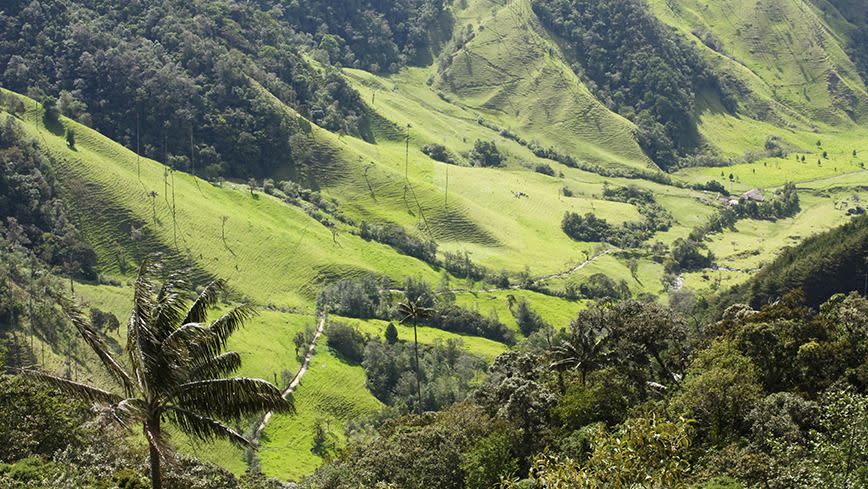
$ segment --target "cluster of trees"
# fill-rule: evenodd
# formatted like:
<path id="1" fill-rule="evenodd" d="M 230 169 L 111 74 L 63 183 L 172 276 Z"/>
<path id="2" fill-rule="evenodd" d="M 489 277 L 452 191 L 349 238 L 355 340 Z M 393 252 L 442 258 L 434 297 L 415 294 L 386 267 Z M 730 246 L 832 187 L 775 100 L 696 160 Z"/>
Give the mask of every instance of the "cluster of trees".
<path id="1" fill-rule="evenodd" d="M 452 164 L 456 163 L 454 155 L 445 146 L 435 143 L 422 146 L 421 151 L 428 156 L 436 161 Z"/>
<path id="2" fill-rule="evenodd" d="M 483 337 L 511 345 L 516 342 L 514 332 L 495 317 L 487 317 L 475 311 L 462 308 L 453 303 L 454 296 L 447 290 L 437 294 L 427 282 L 408 277 L 403 284 L 403 294 L 407 301 L 415 303 L 422 307 L 434 309 L 430 317 L 420 318 L 419 324 L 457 333 Z M 339 281 L 322 289 L 317 300 L 318 308 L 326 310 L 341 316 L 366 319 L 401 320 L 403 315 L 399 312 L 399 304 L 388 280 L 379 280 L 370 276 L 357 280 L 348 279 Z"/>
<path id="3" fill-rule="evenodd" d="M 573 212 L 566 212 L 561 224 L 562 230 L 574 240 L 590 242 L 608 242 L 623 248 L 633 248 L 641 246 L 643 242 L 652 237 L 655 232 L 668 230 L 672 223 L 673 217 L 664 207 L 657 203 L 650 191 L 645 190 L 633 185 L 623 187 L 604 187 L 603 198 L 612 201 L 628 203 L 634 205 L 643 217 L 643 221 L 635 222 L 627 222 L 619 226 L 612 225 L 602 218 L 598 218 L 592 213 L 587 213 L 583 216 Z"/>
<path id="4" fill-rule="evenodd" d="M 616 281 L 604 273 L 596 273 L 579 283 L 569 281 L 565 287 L 565 296 L 572 300 L 582 299 L 605 300 L 625 300 L 633 296 L 625 280 Z"/>
<path id="5" fill-rule="evenodd" d="M 336 71 L 315 69 L 299 53 L 299 48 L 309 43 L 308 36 L 295 30 L 279 7 L 264 10 L 259 3 L 241 3 L 222 0 L 205 4 L 166 0 L 128 5 L 102 0 L 84 3 L 13 2 L 0 13 L 0 83 L 11 90 L 54 101 L 59 112 L 91 126 L 111 138 L 144 155 L 205 177 L 261 175 L 274 168 L 299 164 L 302 157 L 296 149 L 307 128 L 272 100 L 266 91 L 319 125 L 335 131 L 363 136 L 365 109 L 358 95 Z M 345 14 L 363 15 L 354 9 L 338 9 Z"/>
<path id="6" fill-rule="evenodd" d="M 497 167 L 502 166 L 506 163 L 506 158 L 498 149 L 493 141 L 484 141 L 476 139 L 473 147 L 467 156 L 468 161 L 474 166 L 481 167 Z"/>
<path id="7" fill-rule="evenodd" d="M 660 487 L 860 487 L 868 483 L 868 321 L 868 299 L 854 294 L 836 296 L 815 312 L 807 309 L 796 292 L 758 310 L 742 305 L 732 306 L 719 321 L 689 326 L 685 319 L 658 304 L 633 301 L 595 305 L 581 313 L 565 330 L 539 330 L 517 349 L 499 356 L 471 397 L 440 412 L 388 421 L 351 436 L 348 448 L 301 483 L 301 487 L 339 489 L 362 486 L 473 488 L 507 487 L 512 488 L 637 486 Z"/>
<path id="8" fill-rule="evenodd" d="M 546 329 L 551 327 L 537 312 L 532 309 L 526 299 L 522 298 L 513 305 L 512 296 L 510 296 L 510 309 L 522 334 L 528 336 L 538 331 Z"/>
<path id="9" fill-rule="evenodd" d="M 419 403 L 415 372 L 414 342 L 399 338 L 397 328 L 390 322 L 382 339 L 362 334 L 350 326 L 332 321 L 327 328 L 328 345 L 348 360 L 362 365 L 366 374 L 366 384 L 372 394 L 388 406 L 390 415 L 400 415 L 412 412 L 418 407 L 425 411 L 435 411 L 464 400 L 472 389 L 472 381 L 485 371 L 486 364 L 483 360 L 467 352 L 460 340 L 451 339 L 445 342 L 438 342 L 432 345 L 419 345 L 419 372 L 422 385 L 422 399 Z"/>
<path id="10" fill-rule="evenodd" d="M 326 198 L 318 191 L 307 188 L 297 182 L 286 180 L 275 182 L 271 179 L 264 179 L 261 186 L 262 192 L 277 197 L 289 204 L 301 208 L 308 214 L 326 227 L 332 227 L 336 224 L 331 219 L 351 225 L 355 224 L 353 220 L 343 214 L 339 207 L 337 200 Z M 247 181 L 252 191 L 259 186 L 255 178 L 251 178 Z"/>
<path id="11" fill-rule="evenodd" d="M 69 276 L 87 279 L 95 279 L 96 254 L 86 243 L 68 213 L 59 193 L 59 184 L 46 157 L 40 152 L 35 142 L 25 136 L 16 119 L 3 116 L 0 125 L 0 236 L 5 237 L 6 247 L 3 252 L 10 252 L 14 249 L 29 250 L 33 256 L 50 267 L 56 267 Z"/>
<path id="12" fill-rule="evenodd" d="M 646 2 L 641 0 L 534 0 L 533 8 L 544 24 L 566 40 L 574 51 L 574 70 L 584 79 L 596 96 L 614 110 L 635 122 L 639 128 L 637 136 L 640 144 L 653 160 L 666 170 L 677 165 L 680 157 L 692 152 L 699 139 L 694 120 L 695 95 L 701 88 L 717 91 L 728 110 L 735 110 L 735 99 L 722 88 L 720 80 L 694 50 L 676 34 L 662 25 L 654 16 Z"/>
<path id="13" fill-rule="evenodd" d="M 699 270 L 710 267 L 714 261 L 714 255 L 707 247 L 704 242 L 689 237 L 687 238 L 679 238 L 674 241 L 672 245 L 670 254 L 664 261 L 664 268 L 667 274 L 677 274 L 684 271 Z"/>
<path id="14" fill-rule="evenodd" d="M 376 241 L 391 246 L 399 252 L 403 254 L 417 258 L 428 263 L 436 263 L 437 244 L 431 240 L 424 240 L 416 236 L 409 234 L 402 226 L 392 223 L 387 223 L 379 224 L 362 221 L 359 229 L 360 235 L 363 239 Z"/>

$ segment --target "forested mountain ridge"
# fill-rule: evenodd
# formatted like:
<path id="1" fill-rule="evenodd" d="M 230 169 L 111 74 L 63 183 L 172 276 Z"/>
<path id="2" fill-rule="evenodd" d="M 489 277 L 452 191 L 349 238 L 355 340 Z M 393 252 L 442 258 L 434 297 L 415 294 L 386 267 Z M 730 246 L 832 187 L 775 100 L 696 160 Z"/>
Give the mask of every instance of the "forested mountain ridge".
<path id="1" fill-rule="evenodd" d="M 233 352 L 215 369 L 294 388 L 296 412 L 219 418 L 241 437 L 259 440 L 256 451 L 209 438 L 209 428 L 165 425 L 179 463 L 163 467 L 166 486 L 263 487 L 593 487 L 617 478 L 637 482 L 652 472 L 660 487 L 798 487 L 829 479 L 842 487 L 864 479 L 862 451 L 849 471 L 840 462 L 849 448 L 846 428 L 863 419 L 865 387 L 863 300 L 849 291 L 863 292 L 868 136 L 862 5 L 858 0 L 728 0 L 711 4 L 686 0 L 282 0 L 108 1 L 32 0 L 6 2 L 0 8 L 0 359 L 7 369 L 31 368 L 121 394 L 89 347 L 95 337 L 115 356 L 125 352 L 141 264 L 155 260 L 190 283 L 176 298 L 192 302 L 213 279 L 227 279 L 227 287 L 209 300 L 218 315 L 245 303 L 251 316 L 224 346 Z M 41 413 L 20 428 L 0 422 L 0 432 L 23 441 L 0 453 L 0 484 L 28 487 L 81 480 L 80 485 L 137 487 L 148 480 L 147 454 L 121 431 L 79 425 L 91 416 L 84 405 L 19 378 L 1 378 L 0 407 L 12 420 L 28 409 Z M 612 448 L 626 444 L 640 456 L 618 460 Z M 82 313 L 70 322 L 70 303 Z"/>

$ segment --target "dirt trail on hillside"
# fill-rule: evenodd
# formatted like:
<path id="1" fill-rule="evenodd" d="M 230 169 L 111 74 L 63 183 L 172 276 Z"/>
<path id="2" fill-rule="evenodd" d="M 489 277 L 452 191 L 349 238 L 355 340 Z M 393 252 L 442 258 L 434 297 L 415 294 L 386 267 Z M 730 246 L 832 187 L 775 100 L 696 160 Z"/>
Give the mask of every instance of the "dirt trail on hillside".
<path id="1" fill-rule="evenodd" d="M 570 269 L 560 272 L 543 276 L 533 280 L 532 283 L 535 284 L 556 278 L 560 278 L 574 273 L 582 269 L 597 259 L 612 252 L 612 247 L 602 252 L 592 256 L 582 262 L 578 263 Z"/>
<path id="2" fill-rule="evenodd" d="M 285 399 L 299 386 L 302 379 L 308 370 L 310 362 L 313 356 L 318 340 L 323 333 L 326 322 L 326 314 L 322 313 L 318 320 L 318 325 L 301 365 L 298 371 L 292 380 L 282 393 L 282 397 Z M 273 411 L 268 411 L 265 415 L 254 433 L 253 440 L 254 444 L 258 444 L 262 434 L 266 426 L 274 414 Z"/>

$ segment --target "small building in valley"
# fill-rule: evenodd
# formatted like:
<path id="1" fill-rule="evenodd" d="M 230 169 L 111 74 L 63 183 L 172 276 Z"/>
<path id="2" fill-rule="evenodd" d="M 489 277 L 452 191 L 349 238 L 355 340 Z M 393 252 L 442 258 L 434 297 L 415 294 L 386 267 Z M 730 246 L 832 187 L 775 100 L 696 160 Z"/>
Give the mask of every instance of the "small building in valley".
<path id="1" fill-rule="evenodd" d="M 764 202 L 764 196 L 761 190 L 755 188 L 744 193 L 739 197 L 739 201 L 749 201 L 747 200 L 758 202 Z"/>

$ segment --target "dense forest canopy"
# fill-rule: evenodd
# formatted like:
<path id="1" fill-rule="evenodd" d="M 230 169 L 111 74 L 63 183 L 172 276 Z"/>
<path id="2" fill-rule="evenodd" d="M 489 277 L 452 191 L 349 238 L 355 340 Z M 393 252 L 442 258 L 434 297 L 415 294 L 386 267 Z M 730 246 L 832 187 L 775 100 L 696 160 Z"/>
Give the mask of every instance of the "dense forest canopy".
<path id="1" fill-rule="evenodd" d="M 360 0 L 347 1 L 335 0 L 296 0 L 289 2 L 261 0 L 262 8 L 282 11 L 281 18 L 298 31 L 310 34 L 319 48 L 327 54 L 329 62 L 355 68 L 360 68 L 375 72 L 396 72 L 398 68 L 409 63 L 430 61 L 430 41 L 433 27 L 439 23 L 444 12 L 445 0 L 398 0 L 394 1 Z"/>
<path id="2" fill-rule="evenodd" d="M 228 1 L 190 2 L 167 0 L 158 2 L 16 2 L 0 10 L 0 84 L 14 91 L 57 100 L 61 113 L 85 123 L 142 154 L 181 169 L 209 177 L 226 175 L 240 177 L 266 175 L 281 167 L 303 165 L 306 125 L 271 102 L 262 87 L 305 117 L 329 130 L 359 135 L 364 132 L 364 109 L 356 93 L 328 65 L 318 69 L 300 55 L 300 47 L 311 44 L 307 35 L 297 31 L 283 19 L 280 9 L 263 10 L 261 5 Z"/>

